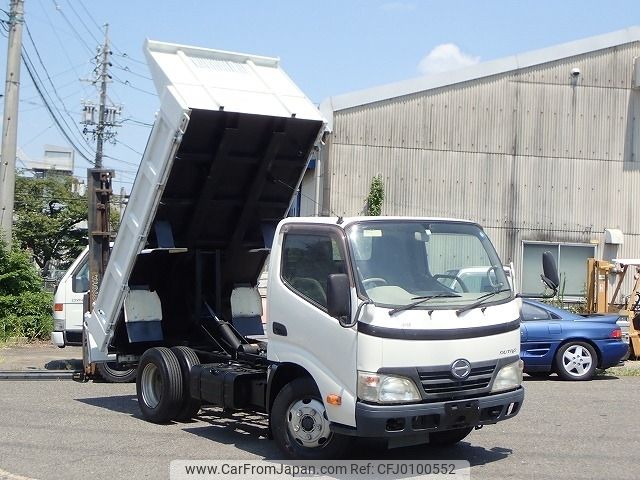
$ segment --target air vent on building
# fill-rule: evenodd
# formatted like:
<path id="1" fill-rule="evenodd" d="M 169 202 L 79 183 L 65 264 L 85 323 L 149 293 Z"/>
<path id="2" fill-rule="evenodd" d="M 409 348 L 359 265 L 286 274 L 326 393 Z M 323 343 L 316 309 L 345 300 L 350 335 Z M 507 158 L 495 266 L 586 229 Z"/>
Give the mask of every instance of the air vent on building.
<path id="1" fill-rule="evenodd" d="M 624 244 L 624 236 L 623 232 L 619 229 L 610 229 L 606 228 L 604 231 L 605 237 L 605 244 L 620 245 Z"/>

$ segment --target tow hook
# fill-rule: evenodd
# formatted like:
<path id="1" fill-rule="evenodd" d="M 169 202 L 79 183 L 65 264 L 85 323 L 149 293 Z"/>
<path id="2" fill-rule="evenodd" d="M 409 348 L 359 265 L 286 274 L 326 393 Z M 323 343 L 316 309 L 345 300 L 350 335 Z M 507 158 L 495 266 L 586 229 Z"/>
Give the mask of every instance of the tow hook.
<path id="1" fill-rule="evenodd" d="M 479 430 L 483 428 L 483 425 L 477 425 L 473 428 L 476 430 Z"/>

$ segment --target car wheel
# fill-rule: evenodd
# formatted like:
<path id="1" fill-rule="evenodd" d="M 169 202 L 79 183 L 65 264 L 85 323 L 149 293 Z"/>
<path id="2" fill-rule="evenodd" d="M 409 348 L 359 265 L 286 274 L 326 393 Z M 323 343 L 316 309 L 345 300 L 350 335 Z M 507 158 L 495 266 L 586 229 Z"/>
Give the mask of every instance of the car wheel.
<path id="1" fill-rule="evenodd" d="M 339 458 L 344 454 L 349 443 L 347 437 L 331 432 L 325 408 L 315 383 L 309 378 L 300 378 L 294 380 L 282 388 L 276 397 L 271 412 L 271 426 L 273 436 L 279 448 L 288 456 L 295 459 L 310 460 L 333 459 Z"/>
<path id="2" fill-rule="evenodd" d="M 197 355 L 193 349 L 183 346 L 171 347 L 171 350 L 175 355 L 180 365 L 183 381 L 183 397 L 181 405 L 175 418 L 179 421 L 188 421 L 198 414 L 201 406 L 200 400 L 192 398 L 190 390 L 190 371 L 193 366 L 201 363 Z"/>
<path id="3" fill-rule="evenodd" d="M 597 356 L 596 352 L 592 346 L 586 342 L 570 341 L 560 347 L 556 354 L 555 360 L 557 373 L 563 380 L 590 380 L 595 374 L 597 363 Z"/>
<path id="4" fill-rule="evenodd" d="M 474 428 L 470 427 L 429 433 L 429 444 L 433 446 L 443 446 L 452 445 L 459 442 L 465 438 L 470 434 L 473 429 Z"/>
<path id="5" fill-rule="evenodd" d="M 97 363 L 96 366 L 97 373 L 106 381 L 110 383 L 129 383 L 135 381 L 137 372 L 136 368 L 120 368 L 116 362 L 108 362 L 106 363 Z"/>
<path id="6" fill-rule="evenodd" d="M 147 350 L 142 356 L 138 368 L 139 372 L 136 384 L 138 403 L 144 418 L 152 423 L 165 423 L 173 419 L 178 415 L 183 399 L 183 380 L 179 362 L 174 353 L 166 347 L 157 347 Z"/>

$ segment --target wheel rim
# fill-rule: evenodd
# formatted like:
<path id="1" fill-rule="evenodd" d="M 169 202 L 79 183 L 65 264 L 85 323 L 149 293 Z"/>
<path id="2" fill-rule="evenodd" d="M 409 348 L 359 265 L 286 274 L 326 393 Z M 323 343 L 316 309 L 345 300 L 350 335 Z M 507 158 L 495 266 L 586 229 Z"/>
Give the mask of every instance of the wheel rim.
<path id="1" fill-rule="evenodd" d="M 323 403 L 316 399 L 302 399 L 292 403 L 287 412 L 287 428 L 293 440 L 301 446 L 308 448 L 318 448 L 326 445 L 330 438 L 331 434 L 328 421 L 325 417 L 325 409 Z"/>
<path id="2" fill-rule="evenodd" d="M 156 408 L 159 403 L 161 398 L 162 382 L 160 372 L 154 364 L 147 364 L 143 370 L 141 380 L 141 386 L 143 401 L 150 408 Z"/>
<path id="3" fill-rule="evenodd" d="M 564 352 L 562 360 L 563 360 L 563 369 L 570 375 L 577 377 L 581 377 L 586 375 L 590 370 L 593 363 L 593 358 L 588 349 L 580 345 L 572 345 Z"/>

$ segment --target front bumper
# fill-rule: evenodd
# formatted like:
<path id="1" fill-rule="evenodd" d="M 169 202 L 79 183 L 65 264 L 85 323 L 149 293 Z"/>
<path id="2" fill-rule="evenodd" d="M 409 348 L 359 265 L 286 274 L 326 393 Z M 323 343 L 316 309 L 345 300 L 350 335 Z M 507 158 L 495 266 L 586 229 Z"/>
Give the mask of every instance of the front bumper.
<path id="1" fill-rule="evenodd" d="M 407 437 L 430 432 L 473 427 L 491 424 L 514 417 L 519 411 L 524 400 L 524 387 L 518 387 L 518 389 L 507 392 L 455 401 L 419 404 L 397 405 L 375 405 L 356 402 L 356 428 L 333 424 L 331 429 L 337 433 L 362 437 L 391 438 Z"/>

